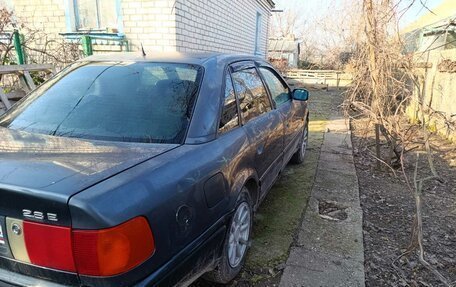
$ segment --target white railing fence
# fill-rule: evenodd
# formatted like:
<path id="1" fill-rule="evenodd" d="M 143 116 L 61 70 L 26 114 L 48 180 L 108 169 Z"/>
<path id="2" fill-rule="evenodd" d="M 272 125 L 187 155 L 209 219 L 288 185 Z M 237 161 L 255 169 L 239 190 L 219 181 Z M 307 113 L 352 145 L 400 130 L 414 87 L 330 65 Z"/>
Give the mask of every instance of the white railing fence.
<path id="1" fill-rule="evenodd" d="M 333 70 L 289 70 L 284 73 L 284 75 L 286 78 L 300 81 L 305 84 L 312 84 L 323 85 L 327 87 L 347 87 L 351 84 L 352 80 L 352 75 L 343 71 Z"/>

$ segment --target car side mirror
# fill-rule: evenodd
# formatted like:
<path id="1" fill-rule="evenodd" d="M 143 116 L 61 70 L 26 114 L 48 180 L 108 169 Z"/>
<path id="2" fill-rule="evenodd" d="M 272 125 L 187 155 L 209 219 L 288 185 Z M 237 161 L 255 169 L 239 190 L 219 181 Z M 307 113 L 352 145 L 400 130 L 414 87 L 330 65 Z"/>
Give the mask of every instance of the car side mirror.
<path id="1" fill-rule="evenodd" d="M 305 89 L 295 89 L 293 92 L 293 99 L 299 101 L 307 101 L 309 97 L 309 91 Z"/>

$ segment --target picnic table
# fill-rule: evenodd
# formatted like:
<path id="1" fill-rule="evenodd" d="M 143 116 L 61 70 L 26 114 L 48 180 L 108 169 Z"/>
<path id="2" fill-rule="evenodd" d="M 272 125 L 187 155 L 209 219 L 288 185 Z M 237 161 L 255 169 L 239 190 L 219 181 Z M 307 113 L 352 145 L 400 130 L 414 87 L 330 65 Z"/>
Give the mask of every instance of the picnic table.
<path id="1" fill-rule="evenodd" d="M 18 100 L 36 88 L 36 87 L 30 74 L 30 72 L 44 72 L 49 76 L 55 73 L 55 70 L 53 66 L 49 64 L 26 64 L 22 65 L 8 65 L 0 66 L 0 75 L 16 75 L 19 79 L 20 84 L 22 91 L 17 91 L 10 93 L 5 94 L 0 87 L 0 100 L 3 104 L 7 110 L 11 108 L 11 100 Z"/>

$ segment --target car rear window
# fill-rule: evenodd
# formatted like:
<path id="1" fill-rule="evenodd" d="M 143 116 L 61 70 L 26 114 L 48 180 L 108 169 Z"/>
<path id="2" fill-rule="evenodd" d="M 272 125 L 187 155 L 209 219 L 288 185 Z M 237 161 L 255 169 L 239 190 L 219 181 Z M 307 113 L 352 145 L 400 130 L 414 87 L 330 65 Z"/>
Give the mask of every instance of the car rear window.
<path id="1" fill-rule="evenodd" d="M 114 141 L 157 143 L 181 143 L 184 139 L 202 75 L 202 68 L 196 65 L 168 63 L 124 62 L 77 62 L 60 73 L 56 77 L 45 83 L 7 113 L 0 117 L 0 125 L 12 129 L 58 136 Z"/>

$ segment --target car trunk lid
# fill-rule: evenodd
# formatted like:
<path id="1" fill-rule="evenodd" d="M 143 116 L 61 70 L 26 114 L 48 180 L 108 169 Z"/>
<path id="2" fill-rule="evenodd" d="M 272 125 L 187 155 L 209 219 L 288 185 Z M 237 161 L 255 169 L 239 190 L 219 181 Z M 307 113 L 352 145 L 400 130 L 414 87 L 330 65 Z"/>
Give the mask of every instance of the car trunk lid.
<path id="1" fill-rule="evenodd" d="M 0 215 L 23 218 L 23 210 L 35 211 L 60 215 L 57 221 L 53 221 L 48 218 L 40 219 L 40 213 L 35 217 L 27 217 L 31 219 L 42 220 L 59 225 L 69 225 L 69 217 L 67 203 L 71 196 L 103 180 L 131 167 L 179 146 L 175 144 L 144 144 L 94 141 L 34 134 L 0 128 L 0 192 L 2 196 L 0 203 Z"/>
<path id="2" fill-rule="evenodd" d="M 116 174 L 177 147 L 177 144 L 149 144 L 94 141 L 34 134 L 0 128 L 0 263 L 0 268 L 21 272 L 25 268 L 18 268 L 19 264 L 8 264 L 4 262 L 5 258 L 13 259 L 14 253 L 9 247 L 8 238 L 10 233 L 8 220 L 30 221 L 57 226 L 71 227 L 71 219 L 68 204 L 69 199 L 74 195 Z M 45 276 L 41 276 L 39 270 L 27 274 L 49 279 Z"/>

